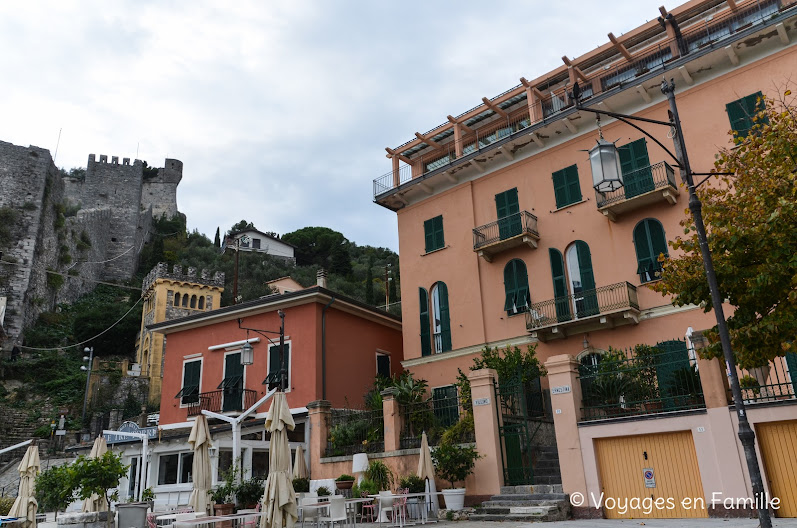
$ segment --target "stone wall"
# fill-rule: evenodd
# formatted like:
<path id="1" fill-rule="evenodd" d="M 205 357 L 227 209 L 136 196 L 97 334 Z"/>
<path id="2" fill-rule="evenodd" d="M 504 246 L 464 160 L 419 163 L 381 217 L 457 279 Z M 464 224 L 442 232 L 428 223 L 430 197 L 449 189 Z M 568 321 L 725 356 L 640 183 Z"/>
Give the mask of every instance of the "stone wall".
<path id="1" fill-rule="evenodd" d="M 141 203 L 145 207 L 152 206 L 152 217 L 159 218 L 164 215 L 168 218 L 170 218 L 178 213 L 176 202 L 176 189 L 182 178 L 182 171 L 183 165 L 181 161 L 167 158 L 164 167 L 158 170 L 158 176 L 155 178 L 144 178 L 143 183 Z"/>

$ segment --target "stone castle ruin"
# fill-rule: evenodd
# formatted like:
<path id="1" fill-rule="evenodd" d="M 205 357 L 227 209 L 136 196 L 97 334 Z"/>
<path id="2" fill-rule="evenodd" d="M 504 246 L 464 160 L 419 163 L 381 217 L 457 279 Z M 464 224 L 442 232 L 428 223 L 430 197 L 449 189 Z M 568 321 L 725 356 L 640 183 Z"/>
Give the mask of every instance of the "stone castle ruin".
<path id="1" fill-rule="evenodd" d="M 84 176 L 67 175 L 56 167 L 48 150 L 33 146 L 23 147 L 0 141 L 0 296 L 0 305 L 5 297 L 5 312 L 0 314 L 0 336 L 4 349 L 10 349 L 18 340 L 23 328 L 33 323 L 41 312 L 52 309 L 59 303 L 68 302 L 93 289 L 97 280 L 108 281 L 128 280 L 135 275 L 142 246 L 150 239 L 153 218 L 177 215 L 176 191 L 182 177 L 182 161 L 167 158 L 163 168 L 149 170 L 141 160 L 112 157 L 89 155 Z"/>

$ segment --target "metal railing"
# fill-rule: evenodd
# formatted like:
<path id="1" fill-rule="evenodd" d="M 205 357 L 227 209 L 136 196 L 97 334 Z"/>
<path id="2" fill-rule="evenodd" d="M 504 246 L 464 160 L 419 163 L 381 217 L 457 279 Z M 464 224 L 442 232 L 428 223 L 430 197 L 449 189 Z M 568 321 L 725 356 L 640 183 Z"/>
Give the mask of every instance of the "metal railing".
<path id="1" fill-rule="evenodd" d="M 553 299 L 531 304 L 526 315 L 526 324 L 528 331 L 565 322 L 607 313 L 627 308 L 639 309 L 638 299 L 636 287 L 627 282 L 621 282 Z"/>
<path id="2" fill-rule="evenodd" d="M 197 401 L 189 403 L 187 407 L 188 417 L 200 415 L 202 410 L 207 410 L 215 413 L 242 411 L 252 406 L 257 400 L 257 392 L 253 390 L 249 389 L 229 390 L 231 389 L 222 389 L 214 391 L 199 393 Z"/>
<path id="3" fill-rule="evenodd" d="M 628 174 L 623 174 L 623 179 L 625 183 L 621 188 L 613 192 L 603 193 L 596 191 L 596 199 L 598 208 L 627 200 L 650 191 L 668 186 L 677 189 L 673 168 L 665 162 L 659 162 L 659 163 L 638 169 Z"/>
<path id="4" fill-rule="evenodd" d="M 753 25 L 759 24 L 797 6 L 796 0 L 758 0 L 755 4 L 736 11 L 728 11 L 682 29 L 680 38 L 667 38 L 638 50 L 632 50 L 634 54 L 631 59 L 608 60 L 592 67 L 592 71 L 584 72 L 583 77 L 579 83 L 582 87 L 582 100 L 631 82 L 636 82 L 636 78 L 660 69 L 666 69 L 670 62 L 709 46 L 714 47 L 735 34 Z M 485 120 L 485 124 L 461 140 L 464 156 L 504 138 L 500 129 L 510 129 L 512 134 L 551 117 L 573 105 L 567 91 L 572 88 L 567 78 L 551 80 L 552 89 L 547 89 L 541 99 L 532 103 L 539 118 L 532 122 L 528 112 L 528 104 L 515 112 L 522 112 L 524 116 L 495 121 Z M 397 171 L 391 171 L 373 180 L 374 197 L 394 189 L 416 177 L 457 162 L 457 142 L 451 141 L 440 148 L 412 160 L 412 165 L 402 164 Z M 436 128 L 426 134 L 433 136 Z"/>
<path id="5" fill-rule="evenodd" d="M 352 455 L 356 453 L 380 452 L 384 450 L 384 417 L 382 408 L 375 410 L 343 409 L 332 409 L 327 446 L 325 452 L 326 456 L 339 456 Z"/>
<path id="6" fill-rule="evenodd" d="M 537 226 L 537 217 L 527 211 L 521 211 L 485 225 L 474 228 L 473 233 L 474 250 L 481 248 L 499 241 L 508 239 L 525 234 L 530 234 L 539 237 Z"/>
<path id="7" fill-rule="evenodd" d="M 737 374 L 745 403 L 774 402 L 790 400 L 794 400 L 796 396 L 795 386 L 797 382 L 797 354 L 791 354 L 786 357 L 778 357 L 771 361 L 766 366 L 750 369 L 743 369 L 737 368 Z M 732 394 L 728 390 L 729 398 L 732 399 Z"/>
<path id="8" fill-rule="evenodd" d="M 460 411 L 459 402 L 456 396 L 441 398 L 430 398 L 424 401 L 402 406 L 402 430 L 400 434 L 400 449 L 420 448 L 422 434 L 425 430 L 430 445 L 437 445 L 444 430 L 458 422 L 460 417 Z"/>
<path id="9" fill-rule="evenodd" d="M 628 350 L 610 349 L 606 354 L 593 354 L 583 359 L 578 372 L 582 390 L 582 421 L 704 408 L 703 391 L 695 358 L 691 358 L 685 342 L 678 340 L 672 340 L 652 346 L 640 345 Z"/>

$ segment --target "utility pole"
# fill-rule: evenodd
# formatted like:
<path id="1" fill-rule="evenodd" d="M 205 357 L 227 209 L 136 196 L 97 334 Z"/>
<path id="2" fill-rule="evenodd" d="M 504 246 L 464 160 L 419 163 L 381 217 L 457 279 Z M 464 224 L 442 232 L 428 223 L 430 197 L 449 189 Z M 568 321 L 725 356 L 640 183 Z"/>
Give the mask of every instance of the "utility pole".
<path id="1" fill-rule="evenodd" d="M 387 263 L 385 267 L 385 277 L 384 281 L 386 301 L 385 306 L 386 311 L 390 303 L 389 288 L 389 281 L 392 279 L 388 276 L 391 274 L 391 269 L 390 271 L 391 264 Z"/>

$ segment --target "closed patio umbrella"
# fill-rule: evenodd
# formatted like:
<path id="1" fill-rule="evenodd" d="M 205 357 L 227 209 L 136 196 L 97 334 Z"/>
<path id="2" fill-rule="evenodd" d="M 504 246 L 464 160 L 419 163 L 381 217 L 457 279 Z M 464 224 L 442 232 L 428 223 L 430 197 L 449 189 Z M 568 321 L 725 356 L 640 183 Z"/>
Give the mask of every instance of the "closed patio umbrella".
<path id="1" fill-rule="evenodd" d="M 18 495 L 11 508 L 8 513 L 8 516 L 27 519 L 20 526 L 23 528 L 36 528 L 36 516 L 38 505 L 34 495 L 35 485 L 35 480 L 40 470 L 40 460 L 38 446 L 30 445 L 27 450 L 18 468 L 20 475 L 20 481 Z"/>
<path id="2" fill-rule="evenodd" d="M 95 494 L 92 494 L 90 498 L 84 499 L 82 507 L 82 512 L 99 512 L 108 511 L 108 507 L 106 499 Z M 107 451 L 107 442 L 103 436 L 98 436 L 95 441 L 88 458 L 95 458 L 93 459 L 101 458 Z"/>
<path id="3" fill-rule="evenodd" d="M 266 482 L 262 501 L 265 514 L 261 517 L 260 528 L 293 528 L 298 516 L 295 494 L 291 480 L 291 464 L 290 449 L 287 432 L 294 429 L 295 424 L 289 409 L 284 392 L 276 392 L 264 426 L 271 434 L 269 453 L 269 472 Z"/>
<path id="4" fill-rule="evenodd" d="M 436 518 L 439 507 L 436 491 L 435 478 L 435 469 L 432 461 L 431 454 L 426 433 L 423 431 L 420 452 L 420 458 L 417 473 L 420 478 L 426 480 L 426 505 L 427 511 L 431 511 L 434 517 Z"/>
<path id="5" fill-rule="evenodd" d="M 302 447 L 300 445 L 296 451 L 294 464 L 293 471 L 293 478 L 308 478 L 309 474 L 307 470 Z"/>
<path id="6" fill-rule="evenodd" d="M 210 437 L 207 419 L 204 415 L 199 415 L 192 428 L 188 441 L 194 451 L 192 470 L 193 489 L 189 501 L 195 512 L 209 514 L 210 501 L 209 496 L 209 491 L 212 485 L 212 479 L 209 453 Z"/>

